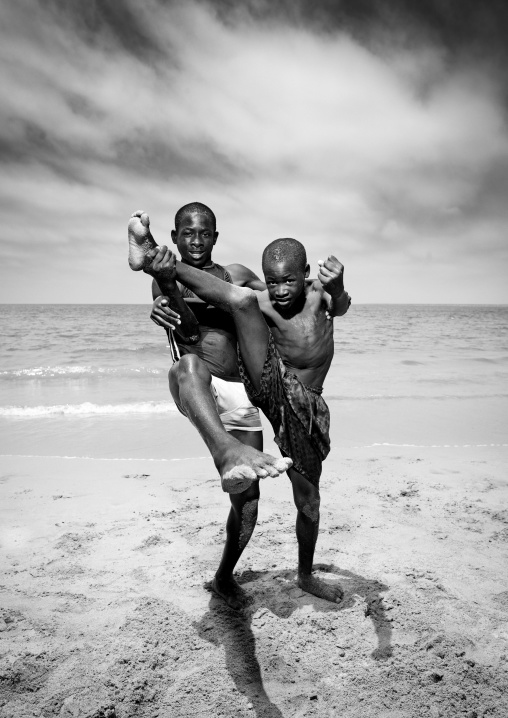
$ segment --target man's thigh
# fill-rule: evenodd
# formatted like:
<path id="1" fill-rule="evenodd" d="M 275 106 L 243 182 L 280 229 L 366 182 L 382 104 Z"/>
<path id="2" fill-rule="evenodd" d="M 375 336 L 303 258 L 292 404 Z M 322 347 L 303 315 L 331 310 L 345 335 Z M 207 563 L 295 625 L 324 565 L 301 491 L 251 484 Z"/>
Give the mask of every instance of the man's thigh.
<path id="1" fill-rule="evenodd" d="M 245 369 L 256 391 L 260 391 L 260 383 L 266 356 L 270 333 L 264 317 L 260 309 L 256 293 L 251 290 L 245 290 L 245 299 L 233 313 L 239 349 Z"/>

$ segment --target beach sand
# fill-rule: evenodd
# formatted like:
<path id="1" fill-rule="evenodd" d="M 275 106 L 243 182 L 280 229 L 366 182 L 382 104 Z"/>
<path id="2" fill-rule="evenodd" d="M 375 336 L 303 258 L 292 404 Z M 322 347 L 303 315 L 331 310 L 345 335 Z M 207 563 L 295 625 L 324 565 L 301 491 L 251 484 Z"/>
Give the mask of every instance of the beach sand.
<path id="1" fill-rule="evenodd" d="M 236 613 L 206 589 L 221 556 L 228 504 L 211 461 L 185 421 L 177 445 L 194 445 L 191 460 L 166 461 L 4 457 L 0 459 L 2 546 L 0 716 L 22 718 L 26 716 L 150 717 L 229 716 L 394 718 L 508 716 L 508 530 L 506 445 L 443 445 L 430 435 L 417 446 L 343 446 L 337 439 L 323 471 L 321 528 L 316 554 L 317 570 L 345 587 L 345 597 L 341 605 L 330 605 L 299 590 L 294 583 L 296 562 L 295 515 L 288 478 L 264 480 L 257 529 L 239 564 L 237 576 L 251 600 L 244 613 Z M 331 424 L 340 432 L 340 415 Z"/>

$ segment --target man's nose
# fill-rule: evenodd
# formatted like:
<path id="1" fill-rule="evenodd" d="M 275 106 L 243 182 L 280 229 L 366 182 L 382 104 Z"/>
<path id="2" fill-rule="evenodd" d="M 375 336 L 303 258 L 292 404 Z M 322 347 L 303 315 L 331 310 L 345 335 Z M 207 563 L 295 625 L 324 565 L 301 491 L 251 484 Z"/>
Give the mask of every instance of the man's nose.
<path id="1" fill-rule="evenodd" d="M 285 284 L 280 284 L 282 285 L 277 285 L 275 292 L 277 297 L 282 297 L 287 295 L 288 293 L 287 288 Z"/>

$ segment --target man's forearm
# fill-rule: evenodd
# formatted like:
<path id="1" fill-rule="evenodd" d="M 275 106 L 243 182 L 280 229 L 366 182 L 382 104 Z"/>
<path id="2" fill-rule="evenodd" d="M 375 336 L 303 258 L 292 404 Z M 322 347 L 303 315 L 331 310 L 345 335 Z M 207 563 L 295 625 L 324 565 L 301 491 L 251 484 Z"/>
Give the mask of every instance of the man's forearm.
<path id="1" fill-rule="evenodd" d="M 164 281 L 164 278 L 157 278 L 157 284 L 162 295 L 168 298 L 170 308 L 179 314 L 180 320 L 180 324 L 175 327 L 175 332 L 184 340 L 188 343 L 195 343 L 199 341 L 200 333 L 199 324 L 194 314 L 185 301 L 176 283 Z"/>
<path id="2" fill-rule="evenodd" d="M 331 299 L 330 314 L 333 316 L 343 316 L 348 310 L 351 303 L 351 298 L 345 290 L 343 290 L 340 295 L 337 296 L 331 295 Z"/>

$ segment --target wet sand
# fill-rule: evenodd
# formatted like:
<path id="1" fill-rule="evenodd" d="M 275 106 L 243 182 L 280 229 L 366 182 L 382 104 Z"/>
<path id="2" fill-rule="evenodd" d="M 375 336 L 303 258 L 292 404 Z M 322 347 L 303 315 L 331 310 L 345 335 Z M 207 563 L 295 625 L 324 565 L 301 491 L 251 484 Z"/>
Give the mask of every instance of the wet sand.
<path id="1" fill-rule="evenodd" d="M 228 503 L 209 458 L 178 461 L 128 461 L 5 457 L 0 459 L 0 513 L 2 546 L 0 716 L 22 718 L 26 716 L 152 717 L 227 716 L 398 718 L 508 715 L 508 530 L 506 446 L 431 446 L 355 446 L 333 448 L 323 473 L 321 530 L 316 554 L 317 570 L 345 587 L 345 601 L 335 607 L 300 591 L 294 584 L 296 562 L 295 513 L 287 477 L 263 482 L 258 527 L 238 567 L 237 577 L 251 601 L 243 613 L 237 614 L 206 589 L 221 556 Z"/>

